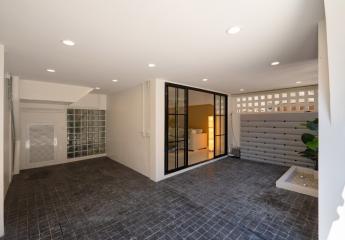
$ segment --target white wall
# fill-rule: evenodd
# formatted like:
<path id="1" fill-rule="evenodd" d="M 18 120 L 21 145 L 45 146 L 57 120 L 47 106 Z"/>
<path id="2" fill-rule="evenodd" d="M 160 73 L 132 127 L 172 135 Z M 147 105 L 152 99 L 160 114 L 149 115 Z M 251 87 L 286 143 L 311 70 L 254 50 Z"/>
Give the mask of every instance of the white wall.
<path id="1" fill-rule="evenodd" d="M 107 96 L 104 94 L 96 94 L 90 93 L 80 99 L 76 102 L 69 105 L 68 107 L 71 108 L 90 109 L 93 109 L 106 110 L 107 104 Z"/>
<path id="2" fill-rule="evenodd" d="M 19 86 L 20 98 L 24 100 L 37 101 L 57 102 L 61 102 L 72 103 L 77 101 L 81 98 L 88 94 L 93 88 L 71 85 L 54 83 L 37 81 L 29 80 L 21 80 Z"/>
<path id="3" fill-rule="evenodd" d="M 230 148 L 233 148 L 240 147 L 240 114 L 236 112 L 236 105 L 235 100 L 234 102 L 235 97 L 231 95 L 229 95 L 228 104 L 229 118 L 229 128 L 228 126 L 229 132 L 229 144 Z"/>
<path id="4" fill-rule="evenodd" d="M 151 109 L 150 116 L 150 165 L 151 163 L 150 173 L 151 179 L 155 181 L 159 181 L 165 178 L 164 171 L 164 158 L 165 140 L 164 136 L 165 130 L 164 128 L 165 124 L 165 100 L 165 81 L 161 79 L 155 79 L 150 82 L 150 105 Z"/>
<path id="5" fill-rule="evenodd" d="M 4 196 L 6 196 L 7 191 L 12 179 L 12 167 L 13 163 L 12 154 L 12 145 L 11 118 L 11 113 L 8 98 L 8 79 L 4 79 L 4 88 L 5 86 L 4 93 L 4 193 L 5 191 Z"/>
<path id="6" fill-rule="evenodd" d="M 0 104 L 0 156 L 0 236 L 4 235 L 4 126 L 4 74 L 4 46 L 0 44 Z"/>
<path id="7" fill-rule="evenodd" d="M 106 117 L 107 133 L 106 131 L 107 137 L 106 150 L 107 156 L 116 161 L 123 164 L 148 177 L 150 177 L 150 141 L 148 137 L 148 129 L 145 130 L 143 123 L 149 121 L 150 116 L 149 112 L 144 111 L 144 103 L 149 104 L 148 94 L 146 94 L 149 90 L 146 84 L 143 90 L 143 85 L 138 85 L 131 88 L 108 96 L 108 104 Z"/>
<path id="8" fill-rule="evenodd" d="M 320 176 L 319 179 L 319 236 L 321 240 L 330 239 L 330 240 L 339 239 L 345 239 L 344 230 L 344 226 L 340 226 L 340 232 L 336 227 L 336 221 L 339 221 L 339 217 L 336 211 L 338 207 L 344 205 L 344 200 L 341 195 L 345 185 L 345 109 L 344 107 L 345 97 L 345 30 L 344 26 L 345 18 L 345 1 L 341 0 L 325 0 L 325 5 L 327 37 L 327 46 L 325 36 L 325 26 L 321 23 L 319 39 L 320 43 L 319 50 L 319 115 L 320 119 L 319 130 L 320 138 L 319 161 Z M 326 54 L 326 48 L 328 51 L 328 57 Z M 345 216 L 341 216 L 344 221 Z M 330 74 L 328 79 L 327 72 Z M 327 59 L 328 61 L 328 70 L 327 67 Z"/>
<path id="9" fill-rule="evenodd" d="M 18 174 L 20 170 L 20 156 L 21 136 L 21 129 L 20 108 L 20 100 L 19 87 L 20 81 L 18 76 L 12 76 L 12 102 L 13 114 L 13 118 L 15 133 L 15 143 L 14 150 L 13 163 L 13 174 Z"/>
<path id="10" fill-rule="evenodd" d="M 20 97 L 19 108 L 16 112 L 17 119 L 20 118 L 19 122 L 16 123 L 17 127 L 16 132 L 18 135 L 16 150 L 16 157 L 14 163 L 14 174 L 18 174 L 19 170 L 31 167 L 39 167 L 39 164 L 27 166 L 25 152 L 24 144 L 26 121 L 28 121 L 28 116 L 33 113 L 42 115 L 42 119 L 47 114 L 59 114 L 60 118 L 56 118 L 57 122 L 56 123 L 58 127 L 56 133 L 59 137 L 58 141 L 59 143 L 57 157 L 55 161 L 43 164 L 47 165 L 51 165 L 71 162 L 99 156 L 103 156 L 106 154 L 101 154 L 71 159 L 67 159 L 67 134 L 66 109 L 70 107 L 86 109 L 97 109 L 106 110 L 106 95 L 100 94 L 88 94 L 80 99 L 80 91 L 77 91 L 74 96 L 72 91 L 69 94 L 70 99 L 77 99 L 78 101 L 70 105 L 63 101 L 52 102 L 44 100 L 40 101 L 35 100 L 33 101 L 21 98 L 30 94 L 26 93 L 25 90 L 31 91 L 31 86 L 28 90 L 26 87 L 19 87 L 20 91 Z M 49 92 L 54 91 L 55 84 L 50 85 Z M 68 85 L 64 85 L 64 88 L 69 86 L 73 89 L 79 86 Z M 19 86 L 24 82 L 28 82 L 25 80 L 19 81 Z M 41 99 L 42 95 L 36 95 Z M 61 130 L 65 134 L 59 134 Z M 57 89 L 58 91 L 62 91 L 64 89 Z M 18 95 L 16 101 L 18 105 Z"/>

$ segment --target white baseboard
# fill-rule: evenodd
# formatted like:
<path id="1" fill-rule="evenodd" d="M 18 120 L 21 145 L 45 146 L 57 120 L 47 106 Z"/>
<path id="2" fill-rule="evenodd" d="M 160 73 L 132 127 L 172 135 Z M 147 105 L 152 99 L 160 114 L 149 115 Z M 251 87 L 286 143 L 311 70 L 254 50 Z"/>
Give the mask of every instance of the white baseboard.
<path id="1" fill-rule="evenodd" d="M 56 161 L 48 163 L 46 163 L 43 165 L 39 165 L 28 167 L 22 168 L 19 170 L 31 169 L 44 167 L 56 165 L 68 163 L 80 161 L 90 159 L 102 157 L 104 157 L 108 155 L 105 153 L 103 154 L 98 154 L 86 156 L 75 158 L 71 158 L 67 159 L 67 158 L 62 161 Z"/>
<path id="2" fill-rule="evenodd" d="M 201 167 L 206 165 L 217 161 L 228 157 L 228 155 L 214 159 L 210 160 L 209 160 L 199 164 L 183 169 L 166 175 L 157 181 L 155 182 L 158 182 L 165 179 L 172 177 L 185 172 Z M 151 180 L 155 181 L 152 179 L 151 179 Z"/>

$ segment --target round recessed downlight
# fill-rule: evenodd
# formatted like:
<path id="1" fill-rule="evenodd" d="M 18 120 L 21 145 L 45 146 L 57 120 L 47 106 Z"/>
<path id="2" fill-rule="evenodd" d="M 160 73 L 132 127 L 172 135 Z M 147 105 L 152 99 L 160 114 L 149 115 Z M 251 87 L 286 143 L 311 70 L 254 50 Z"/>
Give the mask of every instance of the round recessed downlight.
<path id="1" fill-rule="evenodd" d="M 276 66 L 280 64 L 280 62 L 279 61 L 275 61 L 271 63 L 271 66 Z"/>
<path id="2" fill-rule="evenodd" d="M 242 92 L 245 90 L 242 88 L 239 90 Z"/>
<path id="3" fill-rule="evenodd" d="M 95 87 L 96 90 L 100 90 L 100 87 Z"/>
<path id="4" fill-rule="evenodd" d="M 75 44 L 76 43 L 71 40 L 67 39 L 66 40 L 62 40 L 62 43 L 67 46 L 74 46 Z"/>
<path id="5" fill-rule="evenodd" d="M 117 79 L 113 79 L 112 82 L 118 82 L 118 80 Z"/>
<path id="6" fill-rule="evenodd" d="M 229 34 L 236 34 L 240 32 L 241 28 L 238 26 L 234 26 L 230 28 L 227 30 L 228 35 Z"/>
<path id="7" fill-rule="evenodd" d="M 149 68 L 153 68 L 156 67 L 156 64 L 152 63 L 149 63 L 148 66 Z"/>
<path id="8" fill-rule="evenodd" d="M 301 84 L 302 82 L 301 81 L 297 81 L 296 84 Z"/>
<path id="9" fill-rule="evenodd" d="M 208 80 L 209 79 L 205 78 L 201 80 L 204 82 L 207 82 Z"/>
<path id="10" fill-rule="evenodd" d="M 46 69 L 46 71 L 51 73 L 55 73 L 57 71 L 54 69 Z"/>

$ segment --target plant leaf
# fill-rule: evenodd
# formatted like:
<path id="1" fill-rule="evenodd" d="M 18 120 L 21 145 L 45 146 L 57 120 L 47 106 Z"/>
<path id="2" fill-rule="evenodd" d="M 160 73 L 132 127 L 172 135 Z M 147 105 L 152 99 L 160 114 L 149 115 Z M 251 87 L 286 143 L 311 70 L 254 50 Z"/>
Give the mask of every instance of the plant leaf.
<path id="1" fill-rule="evenodd" d="M 318 140 L 315 136 L 313 140 L 306 143 L 305 143 L 308 148 L 313 150 L 316 151 L 317 151 L 318 147 Z"/>
<path id="2" fill-rule="evenodd" d="M 318 158 L 318 152 L 308 148 L 309 149 L 304 150 L 306 151 L 300 152 L 301 155 L 314 161 L 316 161 Z"/>
<path id="3" fill-rule="evenodd" d="M 304 133 L 301 138 L 301 139 L 305 145 L 306 144 L 309 142 L 313 141 L 315 138 L 315 136 L 311 134 L 307 133 Z"/>
<path id="4" fill-rule="evenodd" d="M 307 121 L 306 126 L 307 128 L 314 131 L 318 131 L 318 118 L 317 118 L 312 121 Z"/>

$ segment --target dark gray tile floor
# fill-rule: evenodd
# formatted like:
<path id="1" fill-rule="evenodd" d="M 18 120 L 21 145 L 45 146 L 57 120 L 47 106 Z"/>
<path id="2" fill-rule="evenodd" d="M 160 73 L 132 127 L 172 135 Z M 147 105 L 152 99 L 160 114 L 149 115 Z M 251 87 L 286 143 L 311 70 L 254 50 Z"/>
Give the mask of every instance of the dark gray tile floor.
<path id="1" fill-rule="evenodd" d="M 309 239 L 317 239 L 317 199 L 303 195 L 275 188 L 275 181 L 288 169 L 283 167 L 244 161 L 228 158 L 168 179 L 159 183 L 155 183 L 135 172 L 107 158 L 100 158 L 62 165 L 23 171 L 15 177 L 10 187 L 5 204 L 5 239 L 107 239 L 122 240 L 159 239 L 198 239 L 202 240 L 217 239 L 294 239 L 298 240 Z"/>

